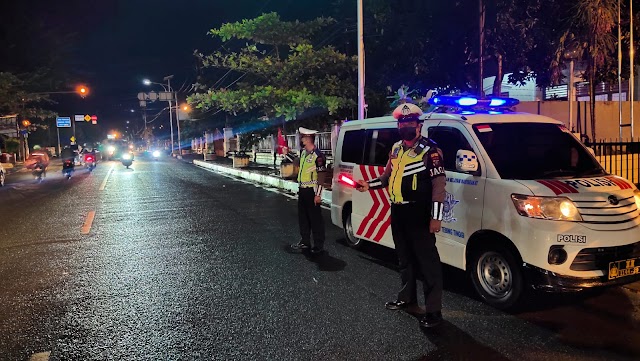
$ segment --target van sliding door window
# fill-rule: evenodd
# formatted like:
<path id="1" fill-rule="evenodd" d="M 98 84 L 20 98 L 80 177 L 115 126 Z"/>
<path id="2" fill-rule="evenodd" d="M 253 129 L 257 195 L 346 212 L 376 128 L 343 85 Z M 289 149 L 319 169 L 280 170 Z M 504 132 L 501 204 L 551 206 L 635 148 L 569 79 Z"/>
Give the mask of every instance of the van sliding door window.
<path id="1" fill-rule="evenodd" d="M 446 171 L 451 171 L 458 172 L 456 168 L 456 156 L 458 149 L 473 151 L 466 138 L 459 129 L 448 127 L 430 127 L 428 131 L 429 138 L 435 141 L 443 153 L 444 166 Z"/>
<path id="2" fill-rule="evenodd" d="M 358 164 L 363 164 L 363 157 L 365 140 L 367 135 L 367 131 L 363 130 L 354 130 L 352 131 L 346 131 L 344 134 L 341 158 L 342 162 L 348 162 Z"/>
<path id="3" fill-rule="evenodd" d="M 400 140 L 400 136 L 397 128 L 385 128 L 381 129 L 377 129 L 369 130 L 369 135 L 367 138 L 367 142 L 365 146 L 365 165 L 380 166 L 386 166 L 389 158 L 389 155 L 394 144 Z"/>

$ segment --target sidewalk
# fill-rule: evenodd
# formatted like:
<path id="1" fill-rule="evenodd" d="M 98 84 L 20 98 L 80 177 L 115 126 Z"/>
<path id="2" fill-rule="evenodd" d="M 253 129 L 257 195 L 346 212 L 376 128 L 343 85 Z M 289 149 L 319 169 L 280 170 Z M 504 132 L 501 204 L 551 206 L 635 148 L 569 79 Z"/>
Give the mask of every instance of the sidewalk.
<path id="1" fill-rule="evenodd" d="M 242 168 L 233 168 L 231 159 L 219 157 L 214 161 L 203 161 L 203 155 L 192 154 L 183 156 L 183 161 L 190 162 L 199 167 L 212 170 L 221 173 L 254 182 L 262 185 L 279 189 L 294 194 L 298 194 L 298 183 L 292 180 L 283 179 L 279 176 L 280 172 L 278 168 L 271 167 L 251 162 L 248 167 Z M 324 190 L 322 194 L 322 201 L 324 205 L 330 207 L 331 203 L 331 190 Z"/>

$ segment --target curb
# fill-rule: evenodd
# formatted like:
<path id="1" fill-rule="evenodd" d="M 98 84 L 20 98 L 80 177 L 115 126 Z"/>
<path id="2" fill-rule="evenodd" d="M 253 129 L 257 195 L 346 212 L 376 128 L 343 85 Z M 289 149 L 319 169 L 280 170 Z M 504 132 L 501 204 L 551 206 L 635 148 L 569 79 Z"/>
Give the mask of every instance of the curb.
<path id="1" fill-rule="evenodd" d="M 297 194 L 299 189 L 298 183 L 267 175 L 252 173 L 248 171 L 213 164 L 198 160 L 193 160 L 193 164 L 202 168 L 209 169 L 221 173 L 230 175 L 255 182 L 256 183 L 273 187 L 290 192 L 291 193 Z M 331 191 L 323 190 L 322 197 L 322 202 L 327 205 L 331 205 Z"/>

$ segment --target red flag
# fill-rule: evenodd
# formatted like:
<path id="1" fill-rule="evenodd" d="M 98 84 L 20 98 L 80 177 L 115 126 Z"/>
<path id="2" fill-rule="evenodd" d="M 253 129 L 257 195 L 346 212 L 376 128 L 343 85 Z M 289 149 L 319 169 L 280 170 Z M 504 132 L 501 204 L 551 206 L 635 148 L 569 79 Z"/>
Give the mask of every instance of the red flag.
<path id="1" fill-rule="evenodd" d="M 284 154 L 284 148 L 288 147 L 287 144 L 285 137 L 282 133 L 282 129 L 280 127 L 278 130 L 278 135 L 277 150 L 278 154 Z"/>

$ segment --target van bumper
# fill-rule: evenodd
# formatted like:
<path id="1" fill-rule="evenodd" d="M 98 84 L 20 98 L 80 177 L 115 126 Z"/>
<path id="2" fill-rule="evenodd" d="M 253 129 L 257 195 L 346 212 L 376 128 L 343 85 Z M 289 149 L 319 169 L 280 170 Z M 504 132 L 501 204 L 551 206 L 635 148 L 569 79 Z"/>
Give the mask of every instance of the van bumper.
<path id="1" fill-rule="evenodd" d="M 609 280 L 607 276 L 591 278 L 583 278 L 559 275 L 553 272 L 528 264 L 524 264 L 523 271 L 528 284 L 534 289 L 549 292 L 576 292 L 596 288 L 618 286 L 640 281 L 640 274 Z"/>

